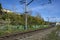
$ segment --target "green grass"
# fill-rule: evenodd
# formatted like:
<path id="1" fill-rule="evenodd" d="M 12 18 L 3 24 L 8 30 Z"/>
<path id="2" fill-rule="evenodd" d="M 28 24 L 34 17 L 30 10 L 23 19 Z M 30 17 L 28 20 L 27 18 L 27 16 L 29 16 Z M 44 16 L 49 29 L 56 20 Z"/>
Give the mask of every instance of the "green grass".
<path id="1" fill-rule="evenodd" d="M 5 26 L 0 26 L 0 36 L 7 34 L 11 34 L 17 32 L 24 32 L 30 30 L 34 30 L 39 29 L 48 28 L 48 25 L 38 25 L 34 26 L 36 25 L 28 26 L 28 29 L 26 30 L 24 30 L 24 26 L 20 25 L 3 25 Z"/>

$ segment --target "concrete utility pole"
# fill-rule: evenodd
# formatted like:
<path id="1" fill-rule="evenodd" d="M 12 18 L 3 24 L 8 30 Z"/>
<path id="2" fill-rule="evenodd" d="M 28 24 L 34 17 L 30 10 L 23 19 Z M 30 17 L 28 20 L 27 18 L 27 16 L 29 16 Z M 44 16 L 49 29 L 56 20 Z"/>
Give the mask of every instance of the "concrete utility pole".
<path id="1" fill-rule="evenodd" d="M 27 12 L 28 14 L 27 9 L 28 5 L 29 5 L 35 0 L 31 0 L 28 4 L 27 0 L 21 0 L 20 3 L 23 4 L 24 4 L 25 8 L 24 9 L 25 13 L 24 11 L 25 15 L 25 28 L 27 31 Z"/>
<path id="2" fill-rule="evenodd" d="M 49 22 L 50 18 L 48 17 L 47 16 L 48 24 L 49 26 Z"/>
<path id="3" fill-rule="evenodd" d="M 27 12 L 28 14 L 27 9 L 27 0 L 25 0 L 25 27 L 27 30 Z"/>

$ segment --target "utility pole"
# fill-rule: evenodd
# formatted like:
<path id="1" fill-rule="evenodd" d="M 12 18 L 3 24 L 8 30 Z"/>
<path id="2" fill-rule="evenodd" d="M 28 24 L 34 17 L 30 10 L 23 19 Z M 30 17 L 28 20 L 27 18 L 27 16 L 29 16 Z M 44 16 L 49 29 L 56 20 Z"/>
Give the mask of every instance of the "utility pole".
<path id="1" fill-rule="evenodd" d="M 25 0 L 25 27 L 27 30 L 27 12 L 28 14 L 27 9 L 27 0 Z"/>
<path id="2" fill-rule="evenodd" d="M 48 24 L 49 26 L 49 22 L 50 18 L 48 17 L 47 16 Z"/>
<path id="3" fill-rule="evenodd" d="M 28 4 L 27 0 L 21 0 L 20 3 L 23 4 L 24 4 L 25 8 L 24 7 L 25 19 L 25 28 L 27 31 L 27 20 L 28 22 L 27 17 L 28 12 L 27 11 L 27 7 L 35 0 L 31 0 Z"/>

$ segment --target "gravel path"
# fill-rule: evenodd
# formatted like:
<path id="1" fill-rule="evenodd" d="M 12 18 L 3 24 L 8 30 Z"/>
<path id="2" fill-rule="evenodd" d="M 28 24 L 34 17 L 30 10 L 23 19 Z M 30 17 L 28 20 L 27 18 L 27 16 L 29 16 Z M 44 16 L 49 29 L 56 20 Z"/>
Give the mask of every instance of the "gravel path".
<path id="1" fill-rule="evenodd" d="M 5 39 L 0 38 L 0 40 L 42 40 L 43 37 L 47 36 L 47 34 L 51 33 L 51 31 L 56 29 L 56 27 L 54 27 L 47 29 L 43 30 L 39 30 L 34 32 L 23 34 L 16 35 L 9 37 L 3 38 Z"/>

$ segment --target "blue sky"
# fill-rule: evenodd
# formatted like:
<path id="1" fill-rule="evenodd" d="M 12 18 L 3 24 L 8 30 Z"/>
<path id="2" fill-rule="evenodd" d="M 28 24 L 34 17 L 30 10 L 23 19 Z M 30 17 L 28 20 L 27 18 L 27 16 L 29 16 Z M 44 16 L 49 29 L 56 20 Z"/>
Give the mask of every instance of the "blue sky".
<path id="1" fill-rule="evenodd" d="M 59 20 L 60 18 L 60 0 L 52 0 L 52 3 L 51 4 L 47 4 L 48 2 L 48 0 L 34 0 L 33 3 L 32 3 L 28 6 L 28 10 L 32 11 L 32 14 L 30 15 L 34 15 L 33 16 L 38 14 L 35 13 L 39 13 L 46 21 L 48 16 L 50 19 L 50 21 L 55 21 L 60 21 L 60 20 Z M 1 3 L 3 8 L 7 9 L 18 12 L 23 12 L 24 6 L 19 3 L 20 0 L 0 0 L 0 4 Z M 59 18 L 59 19 L 56 20 L 57 19 L 53 19 L 50 17 L 54 17 Z M 30 0 L 27 1 L 29 2 Z M 41 5 L 44 4 L 46 5 Z"/>

